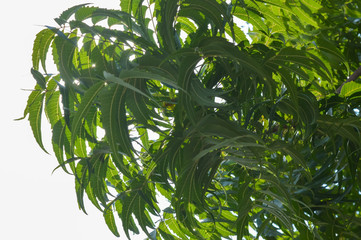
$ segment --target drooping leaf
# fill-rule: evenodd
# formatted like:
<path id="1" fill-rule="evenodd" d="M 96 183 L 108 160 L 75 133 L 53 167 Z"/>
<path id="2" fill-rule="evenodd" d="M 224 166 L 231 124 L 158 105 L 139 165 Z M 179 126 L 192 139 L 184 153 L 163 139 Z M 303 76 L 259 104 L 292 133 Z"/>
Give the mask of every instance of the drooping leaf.
<path id="1" fill-rule="evenodd" d="M 126 89 L 119 85 L 111 85 L 102 92 L 100 101 L 102 109 L 103 119 L 102 123 L 112 152 L 112 159 L 114 163 L 121 172 L 127 176 L 130 176 L 129 170 L 124 163 L 122 153 L 128 156 L 132 156 L 131 149 L 132 149 L 129 136 L 128 127 L 126 120 L 125 106 L 125 102 L 124 98 L 126 94 Z"/>
<path id="2" fill-rule="evenodd" d="M 57 84 L 55 80 L 52 79 L 48 81 L 47 91 L 45 95 L 45 112 L 48 119 L 52 126 L 54 126 L 62 117 L 60 102 L 60 93 L 57 89 Z"/>
<path id="3" fill-rule="evenodd" d="M 28 103 L 29 107 L 28 108 L 29 116 L 29 120 L 30 124 L 34 137 L 39 145 L 43 151 L 47 152 L 44 147 L 42 140 L 41 127 L 41 122 L 43 111 L 43 103 L 45 95 L 45 94 L 40 92 L 39 89 L 35 90 L 35 94 L 33 98 L 29 99 L 30 101 L 31 99 L 31 103 Z"/>
<path id="4" fill-rule="evenodd" d="M 46 72 L 46 58 L 49 47 L 53 39 L 55 34 L 52 30 L 48 29 L 44 29 L 37 34 L 33 47 L 32 60 L 34 70 L 39 70 L 39 61 L 40 61 L 45 72 Z"/>
<path id="5" fill-rule="evenodd" d="M 120 237 L 120 235 L 117 229 L 112 208 L 108 208 L 104 213 L 104 218 L 107 225 L 112 232 L 115 236 Z"/>
<path id="6" fill-rule="evenodd" d="M 36 70 L 32 68 L 31 71 L 32 74 L 34 78 L 37 82 L 38 85 L 43 89 L 47 88 L 46 87 L 46 82 L 45 78 L 41 73 Z"/>
<path id="7" fill-rule="evenodd" d="M 139 233 L 139 231 L 136 225 L 132 216 L 133 211 L 135 211 L 136 207 L 137 200 L 139 200 L 139 196 L 135 191 L 128 196 L 127 195 L 123 201 L 123 210 L 120 215 L 123 223 L 123 228 L 129 240 L 130 239 L 129 230 L 133 231 L 135 233 Z"/>
<path id="8" fill-rule="evenodd" d="M 54 40 L 53 55 L 56 54 L 54 57 L 56 62 L 58 62 L 58 67 L 61 79 L 65 82 L 65 87 L 66 87 L 64 91 L 68 92 L 73 99 L 77 100 L 76 94 L 74 88 L 74 80 L 75 78 L 73 74 L 74 67 L 73 60 L 74 55 L 76 48 L 76 42 L 75 44 L 76 39 L 73 38 L 71 39 L 64 35 L 65 36 L 56 36 Z M 63 96 L 63 101 L 65 101 L 67 97 Z"/>
<path id="9" fill-rule="evenodd" d="M 60 120 L 58 120 L 58 121 L 53 127 L 52 143 L 54 152 L 59 164 L 65 172 L 69 173 L 65 165 L 64 156 L 64 149 L 66 144 L 70 146 L 70 136 L 69 138 L 70 132 L 66 125 L 64 121 Z"/>
<path id="10" fill-rule="evenodd" d="M 71 148 L 72 149 L 74 145 L 79 133 L 78 133 L 81 127 L 81 124 L 86 115 L 89 110 L 90 107 L 94 104 L 94 100 L 98 95 L 104 86 L 104 82 L 101 81 L 96 84 L 86 91 L 79 106 L 77 111 L 74 116 L 74 121 L 73 119 L 72 125 L 71 132 L 72 130 L 71 146 L 70 144 Z"/>
<path id="11" fill-rule="evenodd" d="M 91 172 L 89 168 L 89 163 L 87 158 L 85 158 L 80 160 L 76 166 L 75 175 L 75 187 L 77 199 L 78 204 L 80 209 L 86 214 L 88 214 L 86 212 L 83 197 L 84 199 L 84 192 L 89 183 L 89 175 Z"/>

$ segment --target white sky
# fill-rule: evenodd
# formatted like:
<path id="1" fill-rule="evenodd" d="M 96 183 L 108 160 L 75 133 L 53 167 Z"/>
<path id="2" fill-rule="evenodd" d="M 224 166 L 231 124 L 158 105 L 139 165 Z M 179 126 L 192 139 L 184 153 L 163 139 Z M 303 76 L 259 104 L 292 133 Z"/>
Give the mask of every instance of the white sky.
<path id="1" fill-rule="evenodd" d="M 13 119 L 21 117 L 29 93 L 20 89 L 33 89 L 35 81 L 30 74 L 32 46 L 36 33 L 43 29 L 40 25 L 57 26 L 53 18 L 59 16 L 62 11 L 74 5 L 84 3 L 88 1 L 74 0 L 55 1 L 47 0 L 19 1 L 13 0 L 2 4 L 0 18 L 1 35 L 0 40 L 0 80 L 2 86 L 0 92 L 0 131 L 1 135 L 0 146 L 1 153 L 0 180 L 0 239 L 9 240 L 31 239 L 42 240 L 65 240 L 100 239 L 104 240 L 117 239 L 108 229 L 99 211 L 88 202 L 87 204 L 88 216 L 78 209 L 74 187 L 74 179 L 60 170 L 51 175 L 52 170 L 58 165 L 54 155 L 47 155 L 38 147 L 33 137 L 27 120 L 13 121 Z M 95 5 L 110 8 L 117 8 L 120 0 L 91 0 Z M 43 140 L 47 149 L 51 152 L 50 138 L 50 131 L 44 130 Z M 118 230 L 122 235 L 122 227 L 118 219 Z M 135 236 L 131 239 L 142 239 L 144 238 Z M 127 239 L 124 235 L 118 239 Z"/>

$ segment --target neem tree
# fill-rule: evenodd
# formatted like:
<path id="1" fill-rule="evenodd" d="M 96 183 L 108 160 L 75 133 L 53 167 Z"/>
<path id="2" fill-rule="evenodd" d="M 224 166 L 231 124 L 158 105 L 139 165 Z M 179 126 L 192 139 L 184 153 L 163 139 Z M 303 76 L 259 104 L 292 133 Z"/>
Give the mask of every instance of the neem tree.
<path id="1" fill-rule="evenodd" d="M 239 239 L 252 239 L 261 236 L 265 239 L 319 239 L 361 239 L 360 203 L 360 170 L 361 124 L 360 120 L 361 86 L 357 81 L 361 47 L 361 2 L 304 0 L 231 0 L 121 0 L 121 10 L 111 10 L 81 5 L 66 10 L 56 21 L 60 27 L 47 27 L 38 34 L 34 43 L 32 73 L 37 83 L 29 97 L 25 113 L 28 117 L 36 140 L 43 150 L 40 122 L 44 112 L 51 125 L 53 150 L 61 168 L 74 176 L 79 207 L 85 212 L 83 201 L 84 194 L 103 213 L 106 223 L 115 235 L 119 236 L 114 215 L 121 219 L 125 233 L 144 231 L 150 239 L 219 239 L 235 236 Z M 58 72 L 49 74 L 46 69 L 46 57 L 50 51 Z M 240 29 L 240 19 L 251 27 L 247 35 Z"/>

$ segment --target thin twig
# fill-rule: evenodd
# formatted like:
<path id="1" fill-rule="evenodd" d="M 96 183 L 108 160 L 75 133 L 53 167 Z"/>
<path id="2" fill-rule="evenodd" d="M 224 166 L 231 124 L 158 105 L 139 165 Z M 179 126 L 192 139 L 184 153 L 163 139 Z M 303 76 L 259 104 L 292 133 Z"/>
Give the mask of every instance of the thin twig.
<path id="1" fill-rule="evenodd" d="M 345 82 L 341 84 L 341 85 L 336 91 L 337 94 L 340 94 L 342 88 L 344 84 L 355 80 L 361 75 L 361 65 Z"/>

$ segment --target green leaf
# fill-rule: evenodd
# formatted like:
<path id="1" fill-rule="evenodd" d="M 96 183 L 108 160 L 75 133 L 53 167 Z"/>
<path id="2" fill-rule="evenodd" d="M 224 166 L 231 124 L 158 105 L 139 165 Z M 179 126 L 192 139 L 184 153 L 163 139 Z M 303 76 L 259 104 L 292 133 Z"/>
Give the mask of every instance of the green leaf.
<path id="1" fill-rule="evenodd" d="M 201 82 L 196 79 L 193 79 L 192 83 L 191 81 L 191 93 L 195 101 L 199 104 L 204 106 L 213 107 L 224 107 L 228 104 L 224 104 L 215 102 L 215 98 L 213 97 L 221 97 L 222 93 L 223 95 L 224 93 L 218 91 L 212 90 L 205 88 Z"/>
<path id="2" fill-rule="evenodd" d="M 39 61 L 40 61 L 45 72 L 46 72 L 46 58 L 49 47 L 54 38 L 55 33 L 51 30 L 49 29 L 45 29 L 41 31 L 36 35 L 36 36 L 33 47 L 32 59 L 33 67 L 35 70 L 39 70 Z"/>
<path id="3" fill-rule="evenodd" d="M 139 191 L 138 193 L 139 195 L 134 206 L 134 214 L 136 217 L 140 227 L 142 228 L 143 232 L 144 232 L 149 236 L 147 237 L 151 237 L 147 229 L 147 227 L 153 229 L 154 229 L 154 224 L 150 217 L 148 212 L 146 210 L 145 205 L 146 201 L 145 200 L 145 196 L 143 193 L 143 191 Z"/>
<path id="4" fill-rule="evenodd" d="M 236 221 L 237 227 L 237 239 L 242 239 L 244 235 L 247 235 L 248 231 L 247 227 L 249 219 L 248 213 L 251 209 L 253 204 L 250 197 L 251 197 L 252 191 L 248 186 L 249 181 L 246 181 L 246 182 L 242 184 L 237 195 L 240 202 L 238 206 L 239 206 L 239 208 L 237 214 L 238 216 Z"/>
<path id="5" fill-rule="evenodd" d="M 231 27 L 228 23 L 225 27 L 225 29 L 226 33 L 233 37 L 234 42 L 238 44 L 239 43 L 243 41 L 248 41 L 246 35 L 241 29 L 241 28 L 236 25 L 237 24 L 232 24 Z"/>
<path id="6" fill-rule="evenodd" d="M 51 125 L 53 126 L 59 121 L 62 116 L 62 114 L 60 108 L 60 92 L 56 90 L 57 86 L 57 81 L 52 79 L 48 81 L 48 85 L 47 90 L 45 96 L 45 112 L 48 119 Z"/>
<path id="7" fill-rule="evenodd" d="M 178 15 L 177 22 L 181 24 L 181 29 L 187 33 L 188 34 L 193 33 L 191 32 L 196 32 L 197 28 L 188 18 L 180 16 L 179 17 Z"/>
<path id="8" fill-rule="evenodd" d="M 70 94 L 70 96 L 73 100 L 77 101 L 76 94 L 74 88 L 74 77 L 73 73 L 74 67 L 73 61 L 74 55 L 76 48 L 76 44 L 77 38 L 72 38 L 70 39 L 66 36 L 60 36 L 59 35 L 54 38 L 53 53 L 57 55 L 54 58 L 56 63 L 57 63 L 60 74 L 61 79 L 65 81 L 65 87 L 64 91 Z M 63 96 L 63 101 L 67 101 L 67 97 Z M 64 107 L 68 107 L 67 104 L 64 104 Z"/>
<path id="9" fill-rule="evenodd" d="M 302 0 L 300 1 L 308 7 L 308 8 L 312 10 L 312 12 L 317 12 L 318 9 L 319 11 L 322 7 L 322 5 L 319 1 L 315 0 Z"/>
<path id="10" fill-rule="evenodd" d="M 348 117 L 347 119 L 343 119 L 329 116 L 325 115 L 327 116 L 320 116 L 318 120 L 318 123 L 323 131 L 325 131 L 330 135 L 338 135 L 350 140 L 356 144 L 360 147 L 361 147 L 361 137 L 360 132 L 361 128 L 361 124 L 358 117 Z"/>
<path id="11" fill-rule="evenodd" d="M 361 83 L 360 83 L 353 81 L 351 82 L 345 83 L 342 87 L 340 94 L 341 97 L 348 97 L 355 93 L 360 92 L 361 90 Z"/>
<path id="12" fill-rule="evenodd" d="M 100 201 L 103 206 L 105 206 L 108 200 L 106 195 L 108 191 L 107 192 L 105 180 L 107 168 L 108 161 L 108 157 L 105 157 L 104 154 L 96 154 L 94 153 L 90 158 L 92 175 L 91 173 L 90 178 L 90 186 L 96 198 Z"/>
<path id="13" fill-rule="evenodd" d="M 213 37 L 211 38 L 205 38 L 201 41 L 199 45 L 200 51 L 204 56 L 209 57 L 221 57 L 230 59 L 235 60 L 246 68 L 250 69 L 262 79 L 268 79 L 269 77 L 265 70 L 260 63 L 255 60 L 252 56 L 247 55 L 247 53 L 240 51 L 240 49 L 229 42 L 225 38 Z"/>
<path id="14" fill-rule="evenodd" d="M 186 14 L 188 9 L 193 10 L 199 11 L 212 20 L 212 22 L 217 28 L 221 30 L 221 32 L 224 32 L 223 28 L 224 26 L 223 21 L 224 23 L 224 18 L 227 18 L 227 14 L 226 14 L 225 10 L 219 2 L 215 0 L 187 0 L 182 3 L 184 5 L 181 10 L 179 14 L 178 15 L 191 17 L 193 15 L 187 14 Z"/>
<path id="15" fill-rule="evenodd" d="M 162 237 L 166 240 L 175 240 L 175 239 L 169 230 L 164 222 L 162 222 L 159 224 L 158 231 Z"/>
<path id="16" fill-rule="evenodd" d="M 194 104 L 191 97 L 190 97 L 188 93 L 192 92 L 191 86 L 192 78 L 195 77 L 194 74 L 194 70 L 196 66 L 196 64 L 200 61 L 201 57 L 198 54 L 194 53 L 194 54 L 187 56 L 182 62 L 180 67 L 180 71 L 178 79 L 178 83 L 181 88 L 185 90 L 180 93 L 179 99 L 179 103 L 184 109 L 187 115 L 194 125 L 197 121 L 197 116 L 196 112 L 194 108 Z"/>
<path id="17" fill-rule="evenodd" d="M 121 216 L 124 231 L 129 239 L 131 239 L 129 234 L 129 230 L 133 231 L 135 233 L 139 233 L 139 231 L 136 225 L 132 216 L 132 214 L 135 210 L 135 205 L 139 199 L 139 195 L 135 192 L 132 192 L 130 195 L 126 196 L 124 200 L 122 201 L 123 203 L 123 208 L 120 216 Z"/>
<path id="18" fill-rule="evenodd" d="M 334 93 L 335 85 L 345 80 L 349 74 L 349 68 L 358 68 L 361 37 L 356 30 L 360 15 L 358 4 L 351 1 L 346 3 L 334 0 L 322 5 L 319 0 L 246 0 L 242 1 L 206 0 L 121 0 L 122 11 L 79 5 L 64 11 L 57 20 L 60 28 L 48 27 L 36 36 L 32 56 L 33 68 L 31 72 L 37 83 L 30 95 L 23 116 L 28 116 L 35 139 L 43 149 L 40 124 L 43 109 L 53 131 L 52 146 L 59 164 L 55 169 L 61 168 L 75 177 L 75 189 L 79 208 L 85 212 L 84 192 L 93 205 L 103 212 L 106 224 L 114 235 L 119 236 L 113 210 L 115 209 L 128 238 L 131 232 L 145 232 L 150 239 L 190 239 L 257 238 L 334 239 L 339 237 L 358 239 L 360 225 L 359 214 L 355 212 L 361 180 L 359 161 L 361 153 L 360 90 L 357 81 L 343 85 L 341 96 Z M 45 70 L 47 53 L 51 50 L 58 73 L 51 75 Z M 239 19 L 246 21 L 252 42 L 248 42 L 245 34 L 238 23 Z M 169 206 L 161 212 L 158 201 L 168 199 Z"/>
<path id="19" fill-rule="evenodd" d="M 150 79 L 159 81 L 167 85 L 176 89 L 181 89 L 177 84 L 174 78 L 170 75 L 165 72 L 156 71 L 152 71 L 151 67 L 146 69 L 146 70 L 139 69 L 125 70 L 121 71 L 117 78 L 116 76 L 115 76 L 109 73 L 104 72 L 104 77 L 108 80 L 125 86 L 126 87 L 131 89 L 146 97 L 150 97 L 131 86 L 124 81 L 127 79 Z"/>
<path id="20" fill-rule="evenodd" d="M 53 131 L 52 140 L 53 150 L 60 166 L 61 166 L 63 170 L 69 174 L 70 174 L 67 169 L 65 165 L 64 156 L 64 146 L 65 144 L 69 145 L 70 143 L 70 132 L 65 123 L 64 120 L 60 119 L 57 123 L 55 123 L 53 127 Z"/>
<path id="21" fill-rule="evenodd" d="M 33 132 L 34 137 L 41 148 L 41 149 L 47 153 L 48 153 L 45 149 L 42 141 L 41 126 L 41 121 L 42 115 L 43 105 L 45 94 L 37 90 L 34 91 L 38 91 L 37 92 L 34 97 L 32 102 L 29 105 L 29 120 L 31 128 Z"/>
<path id="22" fill-rule="evenodd" d="M 113 165 L 112 161 L 108 161 L 108 168 L 106 174 L 107 181 L 109 181 L 117 190 L 121 191 L 125 190 L 123 181 L 121 180 L 120 175 L 114 164 Z M 106 147 L 108 147 L 107 145 Z"/>
<path id="23" fill-rule="evenodd" d="M 161 10 L 161 14 L 158 18 L 158 24 L 157 29 L 162 37 L 162 41 L 163 45 L 164 48 L 167 52 L 172 53 L 176 50 L 176 44 L 174 36 L 175 34 L 174 25 L 174 21 L 177 14 L 178 2 L 177 0 L 170 0 L 166 1 L 160 1 Z"/>
<path id="24" fill-rule="evenodd" d="M 261 199 L 256 199 L 259 201 L 264 204 L 261 205 L 255 204 L 255 206 L 262 208 L 270 213 L 274 216 L 281 221 L 281 222 L 286 228 L 292 232 L 292 225 L 291 220 L 285 211 L 277 206 L 277 205 L 271 202 Z"/>
<path id="25" fill-rule="evenodd" d="M 184 230 L 184 227 L 181 228 L 180 225 L 174 217 L 168 218 L 170 219 L 165 220 L 166 223 L 173 232 L 182 239 L 186 239 L 188 238 Z"/>
<path id="26" fill-rule="evenodd" d="M 332 65 L 334 68 L 339 67 L 340 63 L 344 64 L 347 70 L 347 72 L 351 72 L 350 71 L 349 65 L 345 57 L 341 51 L 331 42 L 324 36 L 320 36 L 317 40 L 317 46 L 321 51 L 321 53 L 325 56 L 323 57 L 329 61 Z"/>
<path id="27" fill-rule="evenodd" d="M 87 113 L 90 107 L 94 104 L 94 100 L 98 95 L 104 86 L 104 82 L 100 81 L 86 91 L 79 106 L 77 111 L 74 116 L 74 118 L 72 124 L 71 133 L 72 131 L 71 144 L 71 149 L 73 149 L 74 144 L 77 137 L 78 137 L 79 131 L 82 125 L 81 124 Z"/>
<path id="28" fill-rule="evenodd" d="M 113 212 L 111 207 L 110 207 L 106 210 L 105 210 L 103 215 L 106 223 L 108 227 L 115 236 L 120 237 L 120 235 L 117 229 L 115 221 Z"/>
<path id="29" fill-rule="evenodd" d="M 298 151 L 291 145 L 280 141 L 275 141 L 268 147 L 274 151 L 281 151 L 285 154 L 289 155 L 295 162 L 301 166 L 302 166 L 303 170 L 306 175 L 306 176 L 310 181 L 312 178 L 312 177 L 306 162 L 302 154 Z"/>
<path id="30" fill-rule="evenodd" d="M 285 66 L 289 63 L 291 62 L 296 64 L 300 66 L 300 67 L 304 67 L 311 70 L 313 69 L 317 71 L 315 72 L 320 75 L 324 80 L 332 81 L 332 75 L 330 71 L 324 63 L 318 57 L 304 51 L 295 49 L 295 48 L 288 47 L 283 49 L 277 54 L 278 55 L 269 59 L 267 63 L 277 64 L 278 65 Z"/>
<path id="31" fill-rule="evenodd" d="M 87 4 L 82 4 L 74 6 L 70 8 L 65 11 L 63 11 L 59 18 L 55 18 L 55 20 L 59 25 L 63 25 L 63 24 L 67 23 L 67 22 L 71 16 L 75 13 L 80 9 L 85 6 L 89 4 L 90 3 L 85 3 Z"/>
<path id="32" fill-rule="evenodd" d="M 133 91 L 137 93 L 142 95 L 147 98 L 150 98 L 150 96 L 146 94 L 142 91 L 125 81 L 127 79 L 118 78 L 111 74 L 106 72 L 104 72 L 104 76 L 106 80 L 116 83 L 124 87 L 124 88 L 128 88 Z"/>
<path id="33" fill-rule="evenodd" d="M 78 204 L 80 209 L 86 214 L 87 214 L 85 208 L 83 197 L 84 197 L 84 191 L 87 186 L 88 186 L 89 182 L 89 166 L 88 159 L 86 158 L 82 158 L 78 163 L 76 167 L 75 174 L 75 187 L 77 199 Z"/>
<path id="34" fill-rule="evenodd" d="M 262 19 L 261 14 L 259 14 L 256 12 L 252 11 L 248 11 L 242 7 L 238 6 L 236 6 L 235 5 L 233 15 L 253 25 L 254 31 L 260 31 L 266 33 L 268 32 L 268 28 L 264 21 Z"/>
<path id="35" fill-rule="evenodd" d="M 151 126 L 148 124 L 148 120 L 151 124 L 151 117 L 156 117 L 154 118 L 162 119 L 162 117 L 157 114 L 154 110 L 149 108 L 153 108 L 154 104 L 155 103 L 151 104 L 150 99 L 150 94 L 145 81 L 142 79 L 134 79 L 129 83 L 131 84 L 137 89 L 144 93 L 149 97 L 147 98 L 140 94 L 135 91 L 127 91 L 126 102 L 127 105 L 130 110 L 133 114 L 137 122 L 152 129 L 152 130 L 157 132 L 161 130 L 155 126 Z"/>
<path id="36" fill-rule="evenodd" d="M 112 159 L 114 163 L 121 172 L 127 176 L 130 176 L 130 171 L 124 163 L 122 153 L 130 157 L 132 154 L 131 150 L 132 148 L 129 136 L 127 121 L 126 119 L 125 104 L 126 89 L 119 85 L 113 84 L 106 87 L 102 93 L 100 99 L 101 103 L 101 107 L 103 119 L 102 121 L 106 134 L 112 153 Z"/>
<path id="37" fill-rule="evenodd" d="M 120 4 L 121 10 L 130 14 L 132 10 L 133 6 L 134 5 L 140 2 L 139 0 L 124 0 L 120 2 Z"/>
<path id="38" fill-rule="evenodd" d="M 307 8 L 303 8 L 302 5 L 300 6 L 296 6 L 292 8 L 293 11 L 296 16 L 305 23 L 308 24 L 309 24 L 315 27 L 318 27 L 318 24 L 316 20 L 312 17 L 312 13 L 309 11 L 307 11 Z"/>
<path id="39" fill-rule="evenodd" d="M 37 82 L 37 83 L 42 89 L 46 89 L 46 81 L 44 76 L 39 72 L 33 68 L 32 67 L 31 72 L 34 78 Z"/>

